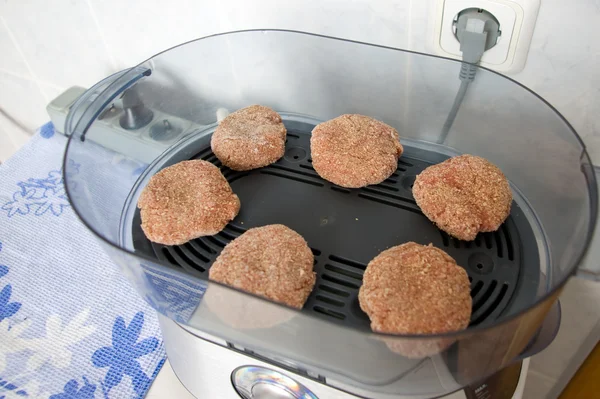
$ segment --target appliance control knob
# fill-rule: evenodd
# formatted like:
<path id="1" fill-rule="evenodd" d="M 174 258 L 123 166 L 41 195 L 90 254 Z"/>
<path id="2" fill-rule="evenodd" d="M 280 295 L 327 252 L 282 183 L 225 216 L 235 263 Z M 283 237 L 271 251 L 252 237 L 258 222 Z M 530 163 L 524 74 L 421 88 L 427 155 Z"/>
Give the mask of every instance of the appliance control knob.
<path id="1" fill-rule="evenodd" d="M 252 399 L 297 399 L 297 397 L 280 386 L 269 383 L 256 383 L 252 388 Z"/>
<path id="2" fill-rule="evenodd" d="M 319 399 L 308 388 L 289 377 L 277 371 L 258 366 L 242 366 L 233 371 L 231 380 L 237 393 L 244 399 Z"/>

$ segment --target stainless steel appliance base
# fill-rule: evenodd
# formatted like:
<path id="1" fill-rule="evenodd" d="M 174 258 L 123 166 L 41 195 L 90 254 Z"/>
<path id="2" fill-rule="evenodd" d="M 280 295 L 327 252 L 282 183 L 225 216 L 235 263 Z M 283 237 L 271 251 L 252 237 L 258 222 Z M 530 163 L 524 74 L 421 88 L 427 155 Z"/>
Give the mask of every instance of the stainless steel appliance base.
<path id="1" fill-rule="evenodd" d="M 254 366 L 268 369 L 291 379 L 305 387 L 318 399 L 350 399 L 359 397 L 339 390 L 265 362 L 226 348 L 227 343 L 217 338 L 207 336 L 203 338 L 189 331 L 172 320 L 159 314 L 159 321 L 169 361 L 174 372 L 180 381 L 191 394 L 199 398 L 237 399 L 241 397 L 237 392 L 232 383 L 232 374 L 242 366 Z M 524 360 L 518 385 L 512 399 L 521 399 L 529 363 L 529 359 Z M 392 396 L 388 395 L 378 396 L 374 394 L 369 398 L 378 399 L 426 399 L 420 396 Z M 461 391 L 443 397 L 445 399 L 466 399 L 465 394 Z M 256 399 L 262 399 L 257 394 Z M 264 396 L 268 398 L 274 396 Z"/>

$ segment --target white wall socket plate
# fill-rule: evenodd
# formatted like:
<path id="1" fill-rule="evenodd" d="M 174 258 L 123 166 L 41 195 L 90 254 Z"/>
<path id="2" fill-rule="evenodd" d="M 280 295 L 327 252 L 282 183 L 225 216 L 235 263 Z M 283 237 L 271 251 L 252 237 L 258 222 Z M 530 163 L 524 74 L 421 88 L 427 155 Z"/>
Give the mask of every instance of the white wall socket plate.
<path id="1" fill-rule="evenodd" d="M 519 72 L 524 68 L 540 5 L 540 0 L 436 0 L 433 45 L 436 54 L 455 59 L 461 59 L 460 44 L 454 34 L 453 23 L 455 16 L 461 11 L 468 8 L 477 8 L 486 10 L 496 17 L 500 24 L 501 35 L 496 45 L 484 53 L 480 64 L 491 69 L 507 74 Z"/>

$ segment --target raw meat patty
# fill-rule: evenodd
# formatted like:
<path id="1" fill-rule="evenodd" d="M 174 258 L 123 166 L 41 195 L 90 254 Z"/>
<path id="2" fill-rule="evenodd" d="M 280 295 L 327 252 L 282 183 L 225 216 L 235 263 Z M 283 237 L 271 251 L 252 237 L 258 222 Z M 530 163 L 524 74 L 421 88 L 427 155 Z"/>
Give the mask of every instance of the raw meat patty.
<path id="1" fill-rule="evenodd" d="M 316 278 L 313 269 L 314 257 L 305 240 L 297 233 L 284 225 L 270 225 L 250 229 L 229 243 L 223 250 L 210 269 L 209 274 L 210 279 L 269 299 L 298 309 L 302 308 L 314 286 Z"/>
<path id="2" fill-rule="evenodd" d="M 404 334 L 435 334 L 461 330 L 468 326 L 471 313 L 470 283 L 466 271 L 461 267 L 445 252 L 431 245 L 426 246 L 410 242 L 384 250 L 368 264 L 363 277 L 363 283 L 359 292 L 360 307 L 369 315 L 372 329 L 377 332 Z"/>
<path id="3" fill-rule="evenodd" d="M 311 147 L 312 164 L 315 170 L 322 178 L 342 187 L 357 188 L 380 183 L 390 177 L 397 168 L 397 162 L 403 151 L 397 131 L 389 125 L 366 116 L 351 114 L 347 114 L 319 124 L 312 130 Z"/>
<path id="4" fill-rule="evenodd" d="M 376 332 L 407 335 L 438 334 L 466 329 L 469 323 L 472 309 L 472 302 L 470 294 L 470 284 L 467 273 L 445 252 L 430 245 L 426 246 L 410 242 L 383 251 L 368 264 L 363 277 L 363 283 L 359 292 L 359 304 L 371 320 L 371 329 Z M 455 339 L 447 338 L 425 338 L 381 337 L 391 351 L 410 358 L 420 358 L 438 353 L 452 344 Z"/>
<path id="5" fill-rule="evenodd" d="M 165 245 L 179 245 L 198 237 L 217 234 L 238 214 L 240 207 L 240 202 L 227 181 L 216 166 L 208 162 L 200 160 L 190 160 L 181 162 L 163 169 L 153 176 L 140 195 L 138 202 L 142 222 L 141 226 L 148 240 Z"/>
<path id="6" fill-rule="evenodd" d="M 459 239 L 469 241 L 474 240 L 478 232 L 489 232 L 497 230 L 509 215 L 512 201 L 512 194 L 508 181 L 500 169 L 483 158 L 471 155 L 461 155 L 447 160 L 439 164 L 428 167 L 417 176 L 413 186 L 413 194 L 417 203 L 425 215 L 442 230 Z"/>
<path id="7" fill-rule="evenodd" d="M 224 165 L 236 171 L 242 171 L 254 169 L 266 166 L 275 162 L 283 156 L 285 151 L 286 129 L 279 114 L 270 108 L 259 105 L 253 105 L 237 111 L 229 115 L 222 120 L 212 136 L 211 145 L 213 152 Z"/>

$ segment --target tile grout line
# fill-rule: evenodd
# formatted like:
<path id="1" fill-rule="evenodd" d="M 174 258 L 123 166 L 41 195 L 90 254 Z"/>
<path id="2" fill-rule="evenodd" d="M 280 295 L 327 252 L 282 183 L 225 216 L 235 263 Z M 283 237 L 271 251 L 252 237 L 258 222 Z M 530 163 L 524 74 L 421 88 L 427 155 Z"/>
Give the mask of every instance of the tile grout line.
<path id="1" fill-rule="evenodd" d="M 0 68 L 0 73 L 4 74 L 21 79 L 33 82 L 37 81 L 31 76 L 29 76 L 21 74 L 8 70 L 4 69 L 5 68 Z"/>
<path id="2" fill-rule="evenodd" d="M 24 63 L 32 79 L 35 83 L 42 96 L 47 103 L 49 101 L 48 97 L 39 84 L 38 81 L 39 80 L 33 69 L 26 58 L 12 31 L 6 22 L 6 20 L 0 15 L 0 21 L 6 30 L 11 41 L 15 47 L 20 56 Z"/>
<path id="3" fill-rule="evenodd" d="M 108 56 L 110 64 L 116 73 L 119 69 L 111 51 L 106 40 L 104 32 L 100 25 L 99 21 L 92 5 L 91 0 L 86 0 L 86 3 L 90 12 L 92 19 L 94 22 L 97 31 L 100 37 L 102 43 Z"/>
<path id="4" fill-rule="evenodd" d="M 3 74 L 11 76 L 16 78 L 21 79 L 43 85 L 49 86 L 60 91 L 65 91 L 64 87 L 62 87 L 53 83 L 38 79 L 33 78 L 35 77 L 23 75 L 3 68 L 0 68 L 0 74 Z"/>

